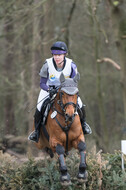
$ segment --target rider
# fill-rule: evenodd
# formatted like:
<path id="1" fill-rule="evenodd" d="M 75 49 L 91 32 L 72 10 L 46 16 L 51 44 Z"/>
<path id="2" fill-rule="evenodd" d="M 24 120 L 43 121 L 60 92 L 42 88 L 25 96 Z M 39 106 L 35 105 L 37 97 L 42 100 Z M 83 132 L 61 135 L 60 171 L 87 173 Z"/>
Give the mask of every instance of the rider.
<path id="1" fill-rule="evenodd" d="M 41 109 L 42 110 L 43 103 L 48 97 L 50 95 L 52 96 L 55 91 L 53 90 L 55 89 L 50 90 L 49 87 L 49 82 L 55 83 L 57 78 L 59 81 L 60 73 L 61 75 L 62 71 L 66 78 L 68 77 L 72 78 L 76 75 L 77 71 L 77 67 L 76 65 L 71 59 L 67 58 L 66 57 L 68 51 L 65 43 L 61 41 L 58 41 L 54 43 L 51 48 L 52 57 L 46 60 L 44 64 L 41 69 L 39 74 L 41 78 L 40 79 L 40 88 L 41 86 L 40 95 L 39 93 L 37 108 L 34 117 L 35 127 L 35 131 L 34 131 L 29 135 L 28 139 L 33 141 L 38 142 L 39 137 L 39 133 L 42 119 Z M 86 134 L 91 134 L 92 132 L 90 126 L 86 123 L 85 116 L 86 118 L 84 106 L 79 96 L 78 98 L 78 104 L 81 110 L 83 116 L 81 119 L 82 128 L 85 135 Z"/>

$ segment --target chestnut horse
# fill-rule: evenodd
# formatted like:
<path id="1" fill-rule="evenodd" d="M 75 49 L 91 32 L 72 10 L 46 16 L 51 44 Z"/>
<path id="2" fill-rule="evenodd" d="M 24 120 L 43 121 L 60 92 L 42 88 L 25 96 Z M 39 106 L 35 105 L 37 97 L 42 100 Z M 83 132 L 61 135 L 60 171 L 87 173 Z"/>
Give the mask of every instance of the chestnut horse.
<path id="1" fill-rule="evenodd" d="M 66 152 L 70 151 L 74 146 L 74 148 L 79 150 L 80 157 L 80 161 L 79 170 L 77 177 L 81 180 L 85 182 L 87 180 L 86 161 L 86 147 L 84 135 L 83 133 L 79 115 L 78 114 L 78 103 L 77 105 L 78 91 L 77 84 L 80 77 L 79 72 L 73 79 L 71 78 L 65 78 L 63 74 L 63 72 L 60 77 L 60 84 L 61 84 L 57 93 L 53 98 L 53 102 L 50 109 L 47 119 L 45 127 L 46 131 L 49 135 L 49 139 L 46 138 L 42 129 L 41 127 L 39 142 L 35 144 L 39 149 L 48 148 L 54 153 L 57 153 L 58 155 L 60 167 L 60 171 L 61 175 L 60 179 L 62 183 L 68 183 L 69 185 L 70 180 L 70 176 L 67 170 L 67 166 L 66 166 L 64 157 Z"/>

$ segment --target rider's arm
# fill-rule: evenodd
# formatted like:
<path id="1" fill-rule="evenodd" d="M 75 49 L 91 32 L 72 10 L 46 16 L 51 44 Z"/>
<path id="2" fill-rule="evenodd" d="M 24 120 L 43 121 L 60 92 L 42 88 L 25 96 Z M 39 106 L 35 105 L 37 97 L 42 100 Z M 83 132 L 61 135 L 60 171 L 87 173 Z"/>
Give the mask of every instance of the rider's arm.
<path id="1" fill-rule="evenodd" d="M 41 76 L 40 81 L 40 88 L 41 88 L 46 91 L 48 91 L 49 88 L 47 84 L 46 85 L 49 75 L 48 70 L 48 66 L 47 62 L 45 62 L 40 71 L 39 75 Z"/>
<path id="2" fill-rule="evenodd" d="M 71 64 L 71 70 L 72 68 L 70 78 L 74 78 L 74 77 L 77 73 L 77 67 L 75 63 L 73 61 Z"/>
<path id="3" fill-rule="evenodd" d="M 46 91 L 48 91 L 49 88 L 47 84 L 46 83 L 48 79 L 48 78 L 41 77 L 40 80 L 40 88 Z"/>

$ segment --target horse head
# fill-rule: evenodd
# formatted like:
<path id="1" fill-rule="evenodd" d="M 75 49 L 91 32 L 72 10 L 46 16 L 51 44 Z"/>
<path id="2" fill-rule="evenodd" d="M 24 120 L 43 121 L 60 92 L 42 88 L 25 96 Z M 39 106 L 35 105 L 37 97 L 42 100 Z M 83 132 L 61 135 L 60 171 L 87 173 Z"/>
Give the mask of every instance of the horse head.
<path id="1" fill-rule="evenodd" d="M 61 86 L 59 94 L 60 98 L 60 104 L 61 108 L 64 113 L 65 117 L 65 121 L 68 122 L 73 122 L 74 119 L 77 113 L 77 99 L 79 90 L 78 89 L 78 80 L 80 79 L 80 75 L 78 72 L 74 78 L 65 78 L 64 74 L 62 73 L 60 77 L 60 80 Z"/>

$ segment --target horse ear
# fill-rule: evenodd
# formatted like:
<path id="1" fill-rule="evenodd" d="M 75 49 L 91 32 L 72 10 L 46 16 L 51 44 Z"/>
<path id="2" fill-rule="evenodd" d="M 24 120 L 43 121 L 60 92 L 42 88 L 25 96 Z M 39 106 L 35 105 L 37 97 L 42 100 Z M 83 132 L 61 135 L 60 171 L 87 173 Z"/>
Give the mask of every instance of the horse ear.
<path id="1" fill-rule="evenodd" d="M 77 73 L 73 79 L 75 83 L 76 82 L 77 83 L 80 79 L 80 73 L 78 71 Z"/>
<path id="2" fill-rule="evenodd" d="M 62 84 L 65 80 L 65 77 L 63 73 L 61 73 L 60 77 L 60 81 Z"/>

